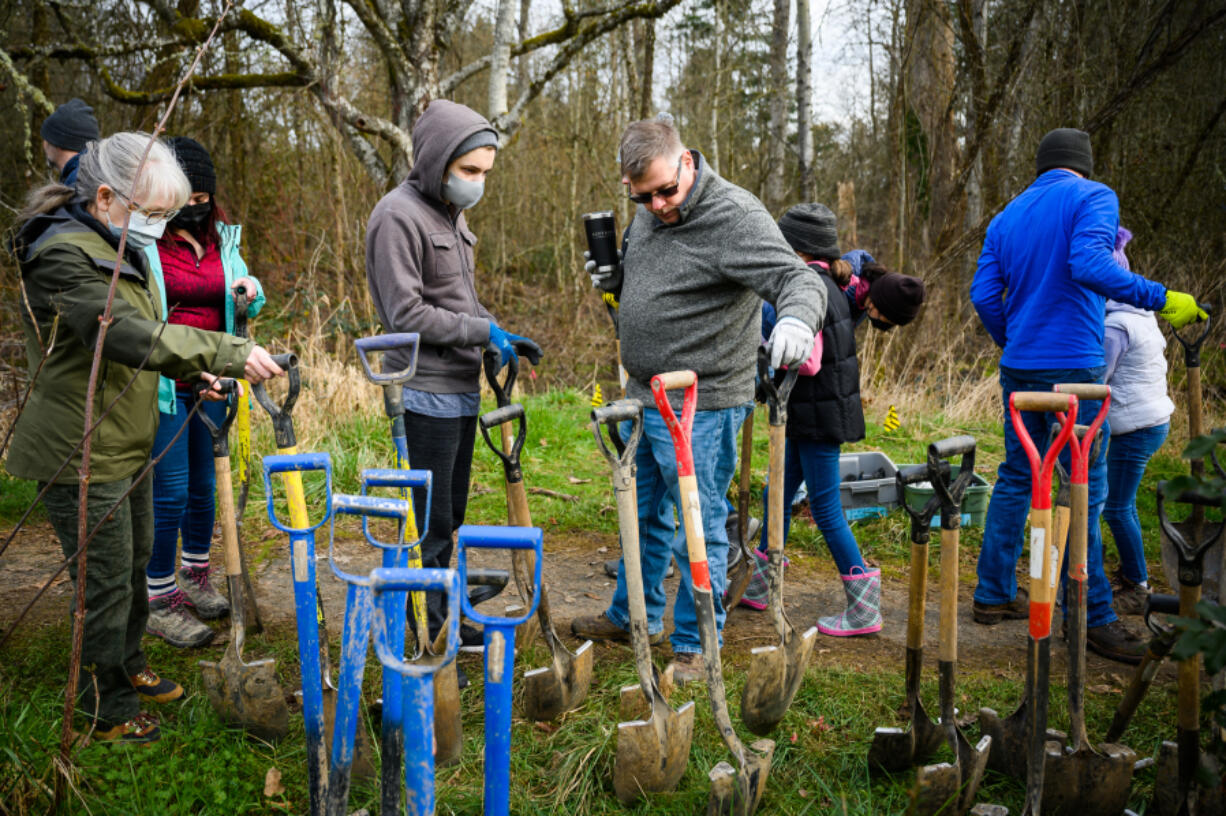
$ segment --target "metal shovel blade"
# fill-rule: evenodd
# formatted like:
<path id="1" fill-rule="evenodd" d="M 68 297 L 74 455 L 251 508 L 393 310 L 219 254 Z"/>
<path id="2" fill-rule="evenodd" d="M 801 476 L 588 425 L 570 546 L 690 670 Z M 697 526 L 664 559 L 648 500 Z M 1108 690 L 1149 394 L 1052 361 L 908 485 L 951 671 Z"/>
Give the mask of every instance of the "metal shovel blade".
<path id="1" fill-rule="evenodd" d="M 981 708 L 979 712 L 979 725 L 981 733 L 993 738 L 987 761 L 988 768 L 1016 779 L 1025 780 L 1027 768 L 1027 746 L 1029 742 L 1029 694 L 1014 713 L 1003 719 L 992 708 Z M 1064 732 L 1048 728 L 1044 736 L 1048 744 L 1054 743 L 1062 749 L 1068 739 Z"/>
<path id="2" fill-rule="evenodd" d="M 619 722 L 648 719 L 651 714 L 651 700 L 644 695 L 642 683 L 622 687 L 619 694 Z M 670 664 L 661 672 L 652 670 L 657 688 L 665 703 L 669 700 L 675 687 L 674 676 L 674 666 Z"/>
<path id="3" fill-rule="evenodd" d="M 523 704 L 525 715 L 530 719 L 543 722 L 555 720 L 565 712 L 579 705 L 586 697 L 591 685 L 593 658 L 592 641 L 585 641 L 573 655 L 560 642 L 554 651 L 551 665 L 525 672 Z"/>
<path id="4" fill-rule="evenodd" d="M 202 682 L 206 695 L 214 709 L 225 723 L 241 727 L 256 737 L 268 741 L 278 740 L 287 733 L 289 712 L 284 694 L 276 678 L 273 659 L 258 660 L 252 663 L 244 663 L 232 639 L 220 662 L 201 661 Z"/>
<path id="5" fill-rule="evenodd" d="M 953 763 L 942 763 L 920 767 L 917 771 L 909 812 L 918 816 L 931 816 L 939 812 L 962 814 L 967 812 L 973 804 L 986 767 L 991 745 L 991 737 L 983 736 L 973 747 L 959 731 L 957 739 L 957 761 Z"/>
<path id="6" fill-rule="evenodd" d="M 945 737 L 943 730 L 927 714 L 918 695 L 920 667 L 922 663 L 922 649 L 907 648 L 906 669 L 908 688 L 908 702 L 911 712 L 910 728 L 882 727 L 875 730 L 868 754 L 869 767 L 893 773 L 903 771 L 926 760 L 938 750 Z"/>
<path id="7" fill-rule="evenodd" d="M 1058 750 L 1050 743 L 1045 759 L 1043 798 L 1043 812 L 1060 816 L 1118 816 L 1127 805 L 1134 766 L 1138 755 L 1124 744 L 1100 743 L 1096 750 L 1086 743 L 1077 750 Z"/>
<path id="8" fill-rule="evenodd" d="M 746 752 L 745 762 L 740 773 L 727 762 L 722 760 L 708 774 L 711 785 L 707 812 L 707 816 L 752 816 L 759 804 L 768 778 L 775 748 L 774 740 L 762 739 L 753 743 Z"/>
<path id="9" fill-rule="evenodd" d="M 675 711 L 661 699 L 648 719 L 619 722 L 613 780 L 615 794 L 623 804 L 629 806 L 646 793 L 673 791 L 686 770 L 693 734 L 695 707 L 691 700 Z"/>
<path id="10" fill-rule="evenodd" d="M 753 648 L 742 697 L 741 717 L 747 728 L 755 734 L 764 735 L 773 730 L 783 718 L 791 704 L 802 681 L 814 646 L 817 631 L 815 626 L 802 633 L 792 632 L 784 644 Z"/>

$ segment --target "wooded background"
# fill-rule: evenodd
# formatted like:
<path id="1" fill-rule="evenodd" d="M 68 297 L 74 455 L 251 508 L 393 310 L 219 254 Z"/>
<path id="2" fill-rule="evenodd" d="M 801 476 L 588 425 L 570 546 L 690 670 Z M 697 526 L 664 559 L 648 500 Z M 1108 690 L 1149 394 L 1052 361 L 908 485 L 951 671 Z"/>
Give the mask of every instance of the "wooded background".
<path id="1" fill-rule="evenodd" d="M 254 330 L 280 345 L 320 341 L 341 357 L 352 354 L 350 337 L 378 331 L 364 278 L 364 229 L 373 203 L 412 166 L 411 124 L 431 98 L 452 97 L 488 115 L 503 135 L 504 145 L 482 201 L 469 215 L 478 243 L 479 292 L 505 324 L 544 345 L 543 383 L 574 386 L 613 380 L 612 331 L 582 269 L 582 212 L 613 208 L 623 225 L 630 212 L 615 163 L 617 139 L 627 122 L 666 110 L 675 117 L 685 143 L 700 149 L 723 176 L 759 195 L 775 215 L 802 199 L 825 202 L 840 214 L 842 248 L 865 247 L 889 267 L 924 278 L 931 294 L 917 330 L 862 337 L 866 382 L 903 380 L 928 391 L 947 389 L 954 378 L 982 379 L 997 359 L 965 296 L 989 218 L 1034 179 L 1034 150 L 1042 133 L 1058 125 L 1085 128 L 1093 137 L 1096 176 L 1119 193 L 1123 224 L 1134 230 L 1133 269 L 1213 302 L 1221 297 L 1226 241 L 1226 1 L 950 0 L 818 0 L 519 0 L 248 0 L 232 7 L 169 125 L 169 135 L 191 135 L 211 149 L 219 172 L 219 199 L 244 232 L 247 262 L 269 291 L 269 304 Z M 28 189 L 47 180 L 38 127 L 55 106 L 76 95 L 93 105 L 104 132 L 154 126 L 171 90 L 225 4 L 195 0 L 0 0 L 0 202 L 8 222 Z M 14 369 L 24 368 L 14 297 L 5 297 L 3 356 Z M 5 256 L 4 292 L 15 292 L 14 264 Z"/>

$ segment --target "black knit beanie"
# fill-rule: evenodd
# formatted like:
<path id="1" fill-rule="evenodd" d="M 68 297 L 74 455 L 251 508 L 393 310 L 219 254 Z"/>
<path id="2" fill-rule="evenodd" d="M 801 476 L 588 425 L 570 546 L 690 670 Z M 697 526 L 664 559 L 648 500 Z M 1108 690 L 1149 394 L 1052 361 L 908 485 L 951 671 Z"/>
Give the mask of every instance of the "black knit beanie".
<path id="1" fill-rule="evenodd" d="M 839 258 L 836 215 L 827 207 L 819 203 L 805 203 L 793 206 L 779 220 L 778 225 L 786 240 L 793 249 L 821 259 L 831 260 Z"/>
<path id="2" fill-rule="evenodd" d="M 79 98 L 74 98 L 59 106 L 43 123 L 40 132 L 43 140 L 60 149 L 81 153 L 89 141 L 99 140 L 100 136 L 99 127 L 92 108 Z"/>
<path id="3" fill-rule="evenodd" d="M 188 137 L 173 137 L 167 141 L 174 153 L 180 166 L 191 184 L 192 192 L 205 192 L 213 196 L 216 192 L 216 173 L 211 157 L 205 147 L 195 140 Z"/>
<path id="4" fill-rule="evenodd" d="M 489 147 L 498 148 L 498 135 L 493 129 L 482 129 L 471 135 L 462 141 L 452 153 L 447 162 L 448 165 L 457 158 L 473 150 L 483 147 Z"/>
<path id="5" fill-rule="evenodd" d="M 1041 140 L 1036 157 L 1037 176 L 1052 169 L 1067 168 L 1076 171 L 1087 178 L 1092 177 L 1093 159 L 1089 133 L 1073 128 L 1058 128 L 1047 133 Z"/>
<path id="6" fill-rule="evenodd" d="M 925 289 L 923 282 L 918 278 L 897 273 L 889 273 L 879 278 L 870 285 L 868 297 L 881 315 L 896 325 L 906 325 L 914 319 L 924 301 Z"/>

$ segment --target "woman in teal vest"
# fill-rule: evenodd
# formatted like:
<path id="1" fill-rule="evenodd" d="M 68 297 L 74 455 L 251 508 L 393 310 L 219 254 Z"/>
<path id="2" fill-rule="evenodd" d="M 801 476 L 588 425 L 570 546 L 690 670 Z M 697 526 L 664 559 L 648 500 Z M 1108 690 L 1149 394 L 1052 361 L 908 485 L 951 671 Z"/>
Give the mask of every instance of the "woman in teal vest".
<path id="1" fill-rule="evenodd" d="M 190 417 L 192 383 L 159 378 L 159 427 L 153 451 L 155 457 L 170 448 L 155 469 L 153 487 L 154 521 L 153 552 L 146 570 L 150 611 L 146 630 L 181 648 L 203 646 L 212 640 L 216 632 L 200 619 L 217 619 L 229 613 L 229 603 L 211 582 L 210 554 L 215 518 L 215 483 L 211 434 L 201 415 Z M 152 277 L 157 281 L 168 323 L 234 334 L 237 287 L 243 286 L 248 296 L 247 317 L 254 317 L 266 301 L 259 282 L 250 276 L 239 252 L 240 226 L 228 224 L 216 198 L 216 174 L 209 152 L 198 142 L 185 136 L 167 140 L 191 185 L 192 195 L 156 244 L 145 248 Z M 224 420 L 225 404 L 211 402 L 201 410 L 216 426 Z M 176 571 L 176 551 L 181 554 Z"/>

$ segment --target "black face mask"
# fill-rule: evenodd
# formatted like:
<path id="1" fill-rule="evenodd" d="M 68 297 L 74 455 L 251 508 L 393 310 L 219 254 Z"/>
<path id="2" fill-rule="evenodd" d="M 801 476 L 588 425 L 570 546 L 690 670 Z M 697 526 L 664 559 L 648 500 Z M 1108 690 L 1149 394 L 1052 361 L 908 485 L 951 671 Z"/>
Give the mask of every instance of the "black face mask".
<path id="1" fill-rule="evenodd" d="M 895 327 L 895 324 L 885 320 L 869 317 L 869 320 L 872 326 L 877 329 L 883 331 L 889 331 Z"/>
<path id="2" fill-rule="evenodd" d="M 201 231 L 207 221 L 212 210 L 212 202 L 204 202 L 183 207 L 175 217 L 168 224 L 173 227 L 185 229 L 194 233 Z"/>

